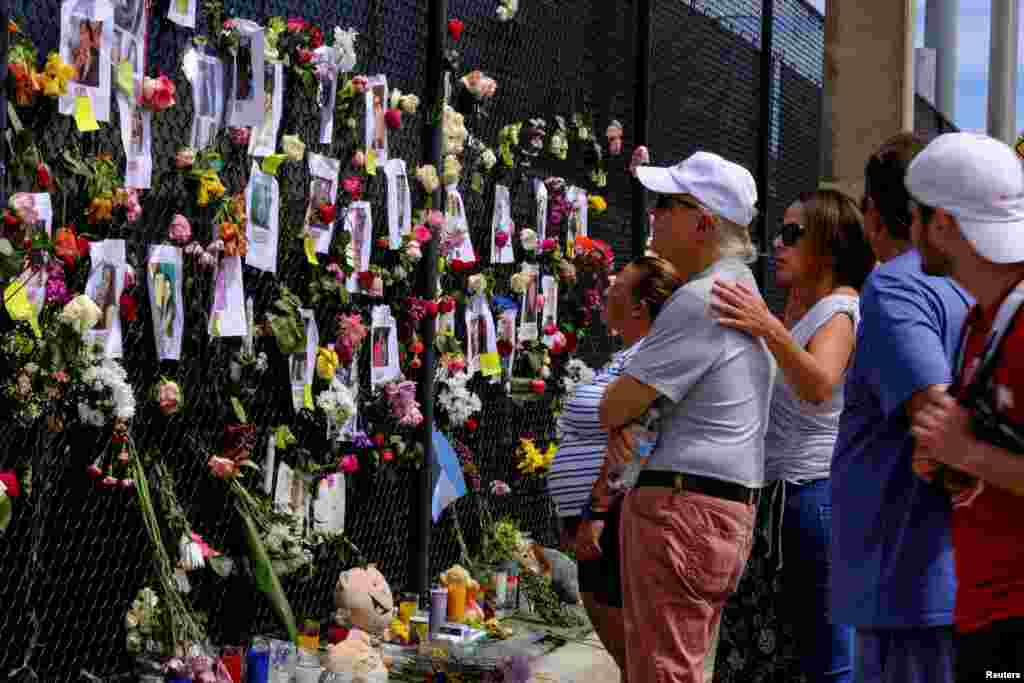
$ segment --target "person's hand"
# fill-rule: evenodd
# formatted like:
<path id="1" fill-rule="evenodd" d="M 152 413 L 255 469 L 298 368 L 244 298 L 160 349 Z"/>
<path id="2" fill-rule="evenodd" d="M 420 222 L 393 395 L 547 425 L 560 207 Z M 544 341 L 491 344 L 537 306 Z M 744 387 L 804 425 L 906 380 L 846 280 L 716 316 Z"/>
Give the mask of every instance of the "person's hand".
<path id="1" fill-rule="evenodd" d="M 577 530 L 575 541 L 575 551 L 578 560 L 598 560 L 602 555 L 600 544 L 600 538 L 606 523 L 602 520 L 584 519 L 580 524 Z"/>
<path id="2" fill-rule="evenodd" d="M 742 331 L 757 337 L 765 337 L 779 328 L 782 324 L 769 309 L 761 297 L 741 282 L 716 281 L 713 283 L 711 309 L 718 317 L 718 324 Z"/>
<path id="3" fill-rule="evenodd" d="M 632 460 L 635 449 L 635 438 L 631 432 L 627 429 L 623 428 L 612 431 L 609 435 L 609 443 L 606 458 L 610 466 L 620 468 L 630 463 Z"/>
<path id="4" fill-rule="evenodd" d="M 919 459 L 929 459 L 940 462 L 955 468 L 962 469 L 973 438 L 970 422 L 970 415 L 955 399 L 943 390 L 929 390 L 926 396 L 926 403 L 913 415 L 911 431 L 916 440 L 914 458 Z"/>

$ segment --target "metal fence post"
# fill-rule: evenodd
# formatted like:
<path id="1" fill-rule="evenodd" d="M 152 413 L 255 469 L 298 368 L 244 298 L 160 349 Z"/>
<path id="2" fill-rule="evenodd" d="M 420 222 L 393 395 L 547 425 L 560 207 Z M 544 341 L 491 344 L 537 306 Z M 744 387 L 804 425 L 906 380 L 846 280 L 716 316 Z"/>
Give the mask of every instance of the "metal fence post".
<path id="1" fill-rule="evenodd" d="M 774 45 L 774 0 L 762 0 L 761 54 L 760 73 L 760 114 L 757 185 L 761 205 L 757 221 L 758 263 L 758 275 L 759 285 L 762 289 L 767 286 L 769 246 L 768 242 L 769 218 L 768 214 L 772 131 L 774 109 L 772 99 L 774 75 L 773 49 Z"/>
<path id="2" fill-rule="evenodd" d="M 423 596 L 429 588 L 430 567 L 429 563 L 432 522 L 433 449 L 435 354 L 435 319 L 427 315 L 421 322 L 420 333 L 424 349 L 417 391 L 423 417 L 420 435 L 423 452 L 423 463 L 415 478 L 413 501 L 414 510 L 410 517 L 409 560 L 409 574 L 412 590 Z M 421 142 L 425 162 L 434 164 L 440 173 L 443 163 L 442 154 L 445 63 L 444 52 L 448 5 L 447 0 L 429 0 L 427 16 L 426 79 L 424 94 L 427 105 L 427 114 L 423 127 Z M 438 279 L 438 235 L 425 245 L 420 281 L 418 285 L 419 295 L 428 301 L 435 298 Z M 434 208 L 444 209 L 444 190 L 440 189 L 433 194 L 432 203 Z"/>
<path id="3" fill-rule="evenodd" d="M 651 0 L 635 0 L 635 22 L 636 29 L 635 42 L 635 88 L 634 111 L 635 139 L 634 146 L 649 145 L 649 115 L 651 98 L 650 87 L 651 43 Z M 644 254 L 649 224 L 647 208 L 647 189 L 634 177 L 632 183 L 632 224 L 631 228 L 633 257 L 638 258 Z"/>
<path id="4" fill-rule="evenodd" d="M 6 164 L 7 154 L 6 134 L 8 117 L 7 112 L 7 88 L 0 88 L 0 136 L 3 136 L 0 140 L 0 192 L 5 198 L 7 194 L 7 168 Z M 9 34 L 7 28 L 10 20 L 8 0 L 0 0 L 0 83 L 7 84 L 8 64 Z"/>

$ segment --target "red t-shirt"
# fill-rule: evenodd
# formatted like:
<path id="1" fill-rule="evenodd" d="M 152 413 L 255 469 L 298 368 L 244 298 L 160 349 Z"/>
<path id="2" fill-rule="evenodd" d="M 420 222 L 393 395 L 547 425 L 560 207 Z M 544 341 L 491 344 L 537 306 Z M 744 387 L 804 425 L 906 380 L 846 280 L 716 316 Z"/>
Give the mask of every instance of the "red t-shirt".
<path id="1" fill-rule="evenodd" d="M 969 632 L 1007 618 L 1024 616 L 1024 498 L 985 482 L 979 494 L 968 504 L 954 507 L 952 515 L 952 537 L 958 585 L 954 617 L 958 631 Z M 1006 334 L 993 375 L 996 408 L 1003 416 L 1024 427 L 1024 311 Z M 996 310 L 984 313 L 977 306 L 971 311 L 966 324 L 971 326 L 970 336 L 966 341 L 961 386 L 969 384 L 978 367 L 988 334 L 994 321 Z"/>

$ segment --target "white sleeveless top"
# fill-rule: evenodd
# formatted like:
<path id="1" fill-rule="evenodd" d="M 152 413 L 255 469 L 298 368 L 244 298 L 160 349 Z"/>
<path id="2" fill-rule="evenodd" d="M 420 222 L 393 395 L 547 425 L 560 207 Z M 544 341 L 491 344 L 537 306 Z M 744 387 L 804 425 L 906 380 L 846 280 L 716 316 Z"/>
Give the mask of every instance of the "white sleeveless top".
<path id="1" fill-rule="evenodd" d="M 846 371 L 835 387 L 830 399 L 820 404 L 810 403 L 799 398 L 780 369 L 778 373 L 771 405 L 769 422 L 765 438 L 765 482 L 780 480 L 800 483 L 828 477 L 841 413 L 843 408 Z M 853 320 L 855 333 L 860 321 L 859 298 L 854 296 L 834 294 L 822 298 L 789 330 L 800 347 L 806 347 L 816 332 L 836 315 L 845 313 Z"/>

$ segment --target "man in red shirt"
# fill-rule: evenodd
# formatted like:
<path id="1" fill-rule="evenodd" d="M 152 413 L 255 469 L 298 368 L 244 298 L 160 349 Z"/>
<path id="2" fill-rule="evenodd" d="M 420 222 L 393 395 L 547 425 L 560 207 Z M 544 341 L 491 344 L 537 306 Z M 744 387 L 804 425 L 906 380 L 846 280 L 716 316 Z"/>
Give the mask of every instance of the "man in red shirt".
<path id="1" fill-rule="evenodd" d="M 975 297 L 977 304 L 966 320 L 953 395 L 935 389 L 927 406 L 914 417 L 912 432 L 916 438 L 915 469 L 943 484 L 953 495 L 952 535 L 958 583 L 955 611 L 958 681 L 976 681 L 1024 674 L 1024 305 L 1017 309 L 1024 300 L 1024 169 L 1011 147 L 980 134 L 954 133 L 937 137 L 908 167 L 906 186 L 914 199 L 912 235 L 927 274 L 951 276 Z"/>

